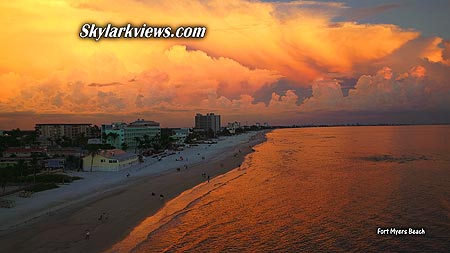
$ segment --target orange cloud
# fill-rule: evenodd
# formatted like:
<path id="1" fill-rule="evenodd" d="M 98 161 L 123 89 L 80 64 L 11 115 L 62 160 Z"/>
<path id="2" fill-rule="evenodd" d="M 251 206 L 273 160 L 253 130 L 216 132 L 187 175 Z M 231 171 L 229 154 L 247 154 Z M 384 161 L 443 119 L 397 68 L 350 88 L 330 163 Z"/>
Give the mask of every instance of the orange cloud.
<path id="1" fill-rule="evenodd" d="M 409 105 L 427 107 L 440 106 L 449 98 L 431 95 L 438 91 L 448 94 L 445 74 L 448 69 L 448 43 L 439 38 L 422 38 L 417 31 L 406 30 L 390 24 L 373 25 L 332 21 L 336 14 L 349 8 L 340 3 L 325 3 L 310 1 L 294 1 L 286 3 L 237 0 L 225 1 L 124 1 L 42 1 L 21 0 L 0 3 L 1 19 L 5 25 L 0 36 L 1 46 L 4 50 L 0 59 L 0 108 L 2 112 L 20 112 L 29 111 L 40 114 L 139 114 L 160 115 L 170 123 L 198 111 L 217 111 L 229 115 L 252 115 L 275 119 L 289 111 L 291 116 L 301 111 L 376 109 L 387 105 L 405 107 Z M 155 25 L 207 25 L 207 38 L 197 40 L 125 39 L 93 41 L 80 39 L 78 35 L 81 25 L 86 22 L 125 24 L 130 22 L 139 25 L 143 23 Z M 273 93 L 267 104 L 255 102 L 255 93 L 282 79 L 292 80 L 293 86 Z M 360 79 L 348 97 L 344 97 L 338 81 L 328 81 L 330 75 L 337 77 L 351 77 Z M 312 97 L 299 101 L 304 95 L 294 91 L 298 87 L 312 87 Z M 414 95 L 422 102 L 413 103 Z M 395 101 L 406 101 L 404 106 Z M 390 66 L 378 72 L 384 66 Z"/>

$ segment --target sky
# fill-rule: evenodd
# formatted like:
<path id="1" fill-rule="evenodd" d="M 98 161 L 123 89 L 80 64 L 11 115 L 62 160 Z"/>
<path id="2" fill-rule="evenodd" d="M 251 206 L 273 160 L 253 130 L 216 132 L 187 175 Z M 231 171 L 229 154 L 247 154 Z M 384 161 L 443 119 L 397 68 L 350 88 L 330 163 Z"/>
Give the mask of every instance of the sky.
<path id="1" fill-rule="evenodd" d="M 19 0 L 0 2 L 0 40 L 2 51 L 0 59 L 0 129 L 32 129 L 36 123 L 85 123 L 102 124 L 120 121 L 129 122 L 139 118 L 160 122 L 163 127 L 193 127 L 195 114 L 211 112 L 222 115 L 222 124 L 233 121 L 251 124 L 267 122 L 271 125 L 366 123 L 450 123 L 450 34 L 449 1 L 373 1 L 249 1 L 239 0 L 155 1 L 137 0 L 125 1 Z M 130 23 L 137 25 L 203 25 L 208 28 L 204 39 L 104 39 L 98 42 L 79 38 L 81 25 L 92 22 L 101 25 L 112 23 L 119 25 Z"/>

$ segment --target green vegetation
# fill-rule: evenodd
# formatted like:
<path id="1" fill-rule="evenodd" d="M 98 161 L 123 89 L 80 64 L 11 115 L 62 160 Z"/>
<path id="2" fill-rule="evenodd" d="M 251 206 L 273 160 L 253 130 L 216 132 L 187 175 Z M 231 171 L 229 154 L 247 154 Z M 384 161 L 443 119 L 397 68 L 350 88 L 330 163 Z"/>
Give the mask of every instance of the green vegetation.
<path id="1" fill-rule="evenodd" d="M 32 187 L 28 188 L 29 191 L 36 192 L 43 191 L 56 188 L 60 188 L 54 183 L 42 183 L 34 185 Z"/>
<path id="2" fill-rule="evenodd" d="M 35 181 L 37 183 L 69 183 L 75 180 L 83 179 L 80 177 L 73 177 L 68 175 L 62 174 L 41 174 L 36 176 Z M 27 176 L 25 180 L 27 182 L 33 182 L 33 177 L 31 176 Z"/>
<path id="3" fill-rule="evenodd" d="M 19 161 L 17 165 L 0 169 L 0 185 L 4 186 L 7 185 L 15 185 L 23 187 L 30 191 L 41 191 L 49 189 L 58 188 L 57 184 L 64 183 L 70 183 L 76 180 L 82 179 L 81 177 L 71 176 L 64 174 L 38 174 L 38 171 L 26 165 L 23 161 Z"/>
<path id="4" fill-rule="evenodd" d="M 136 148 L 141 151 L 152 149 L 157 151 L 172 148 L 172 147 L 174 140 L 169 134 L 165 134 L 159 135 L 159 134 L 151 138 L 147 135 L 145 135 L 141 138 L 135 137 L 135 141 L 137 142 L 137 146 Z"/>

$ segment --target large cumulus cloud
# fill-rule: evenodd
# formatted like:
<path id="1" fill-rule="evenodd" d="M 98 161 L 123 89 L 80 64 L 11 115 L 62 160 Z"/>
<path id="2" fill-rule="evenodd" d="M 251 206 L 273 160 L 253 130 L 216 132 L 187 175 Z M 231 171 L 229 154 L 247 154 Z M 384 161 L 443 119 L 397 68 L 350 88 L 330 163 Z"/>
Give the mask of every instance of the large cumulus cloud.
<path id="1" fill-rule="evenodd" d="M 191 125 L 194 112 L 216 111 L 223 114 L 226 120 L 258 120 L 294 123 L 303 114 L 345 111 L 355 112 L 362 111 L 385 112 L 441 110 L 449 110 L 450 58 L 450 43 L 442 38 L 423 38 L 419 32 L 401 28 L 391 24 L 361 24 L 354 22 L 332 22 L 334 16 L 350 11 L 343 3 L 304 1 L 293 1 L 286 3 L 236 0 L 228 1 L 126 1 L 68 1 L 56 2 L 18 2 L 0 4 L 9 21 L 20 18 L 21 22 L 10 22 L 1 35 L 2 47 L 10 49 L 0 57 L 0 113 L 0 126 L 9 127 L 8 117 L 17 112 L 45 115 L 42 120 L 53 118 L 48 115 L 72 115 L 73 120 L 92 115 L 104 115 L 91 119 L 114 120 L 137 116 L 155 119 L 166 125 Z M 99 25 L 107 22 L 164 25 L 206 24 L 208 28 L 207 38 L 199 40 L 107 40 L 96 42 L 76 38 L 82 23 L 92 20 L 92 16 Z M 357 80 L 350 85 L 347 80 Z M 31 121 L 23 125 L 30 127 Z"/>

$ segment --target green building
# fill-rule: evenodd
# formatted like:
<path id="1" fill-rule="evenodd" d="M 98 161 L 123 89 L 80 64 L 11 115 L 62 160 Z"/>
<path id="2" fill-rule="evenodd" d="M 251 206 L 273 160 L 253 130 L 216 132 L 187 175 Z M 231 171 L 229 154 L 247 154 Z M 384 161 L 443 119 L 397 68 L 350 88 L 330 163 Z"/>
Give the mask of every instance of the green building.
<path id="1" fill-rule="evenodd" d="M 105 143 L 110 144 L 116 148 L 121 149 L 125 144 L 129 150 L 134 150 L 139 144 L 137 139 L 143 139 L 146 134 L 150 139 L 158 135 L 161 135 L 161 131 L 160 124 L 154 121 L 147 121 L 143 119 L 139 119 L 129 124 L 122 122 L 117 122 L 110 124 L 103 124 L 101 129 L 102 133 L 102 142 Z"/>

